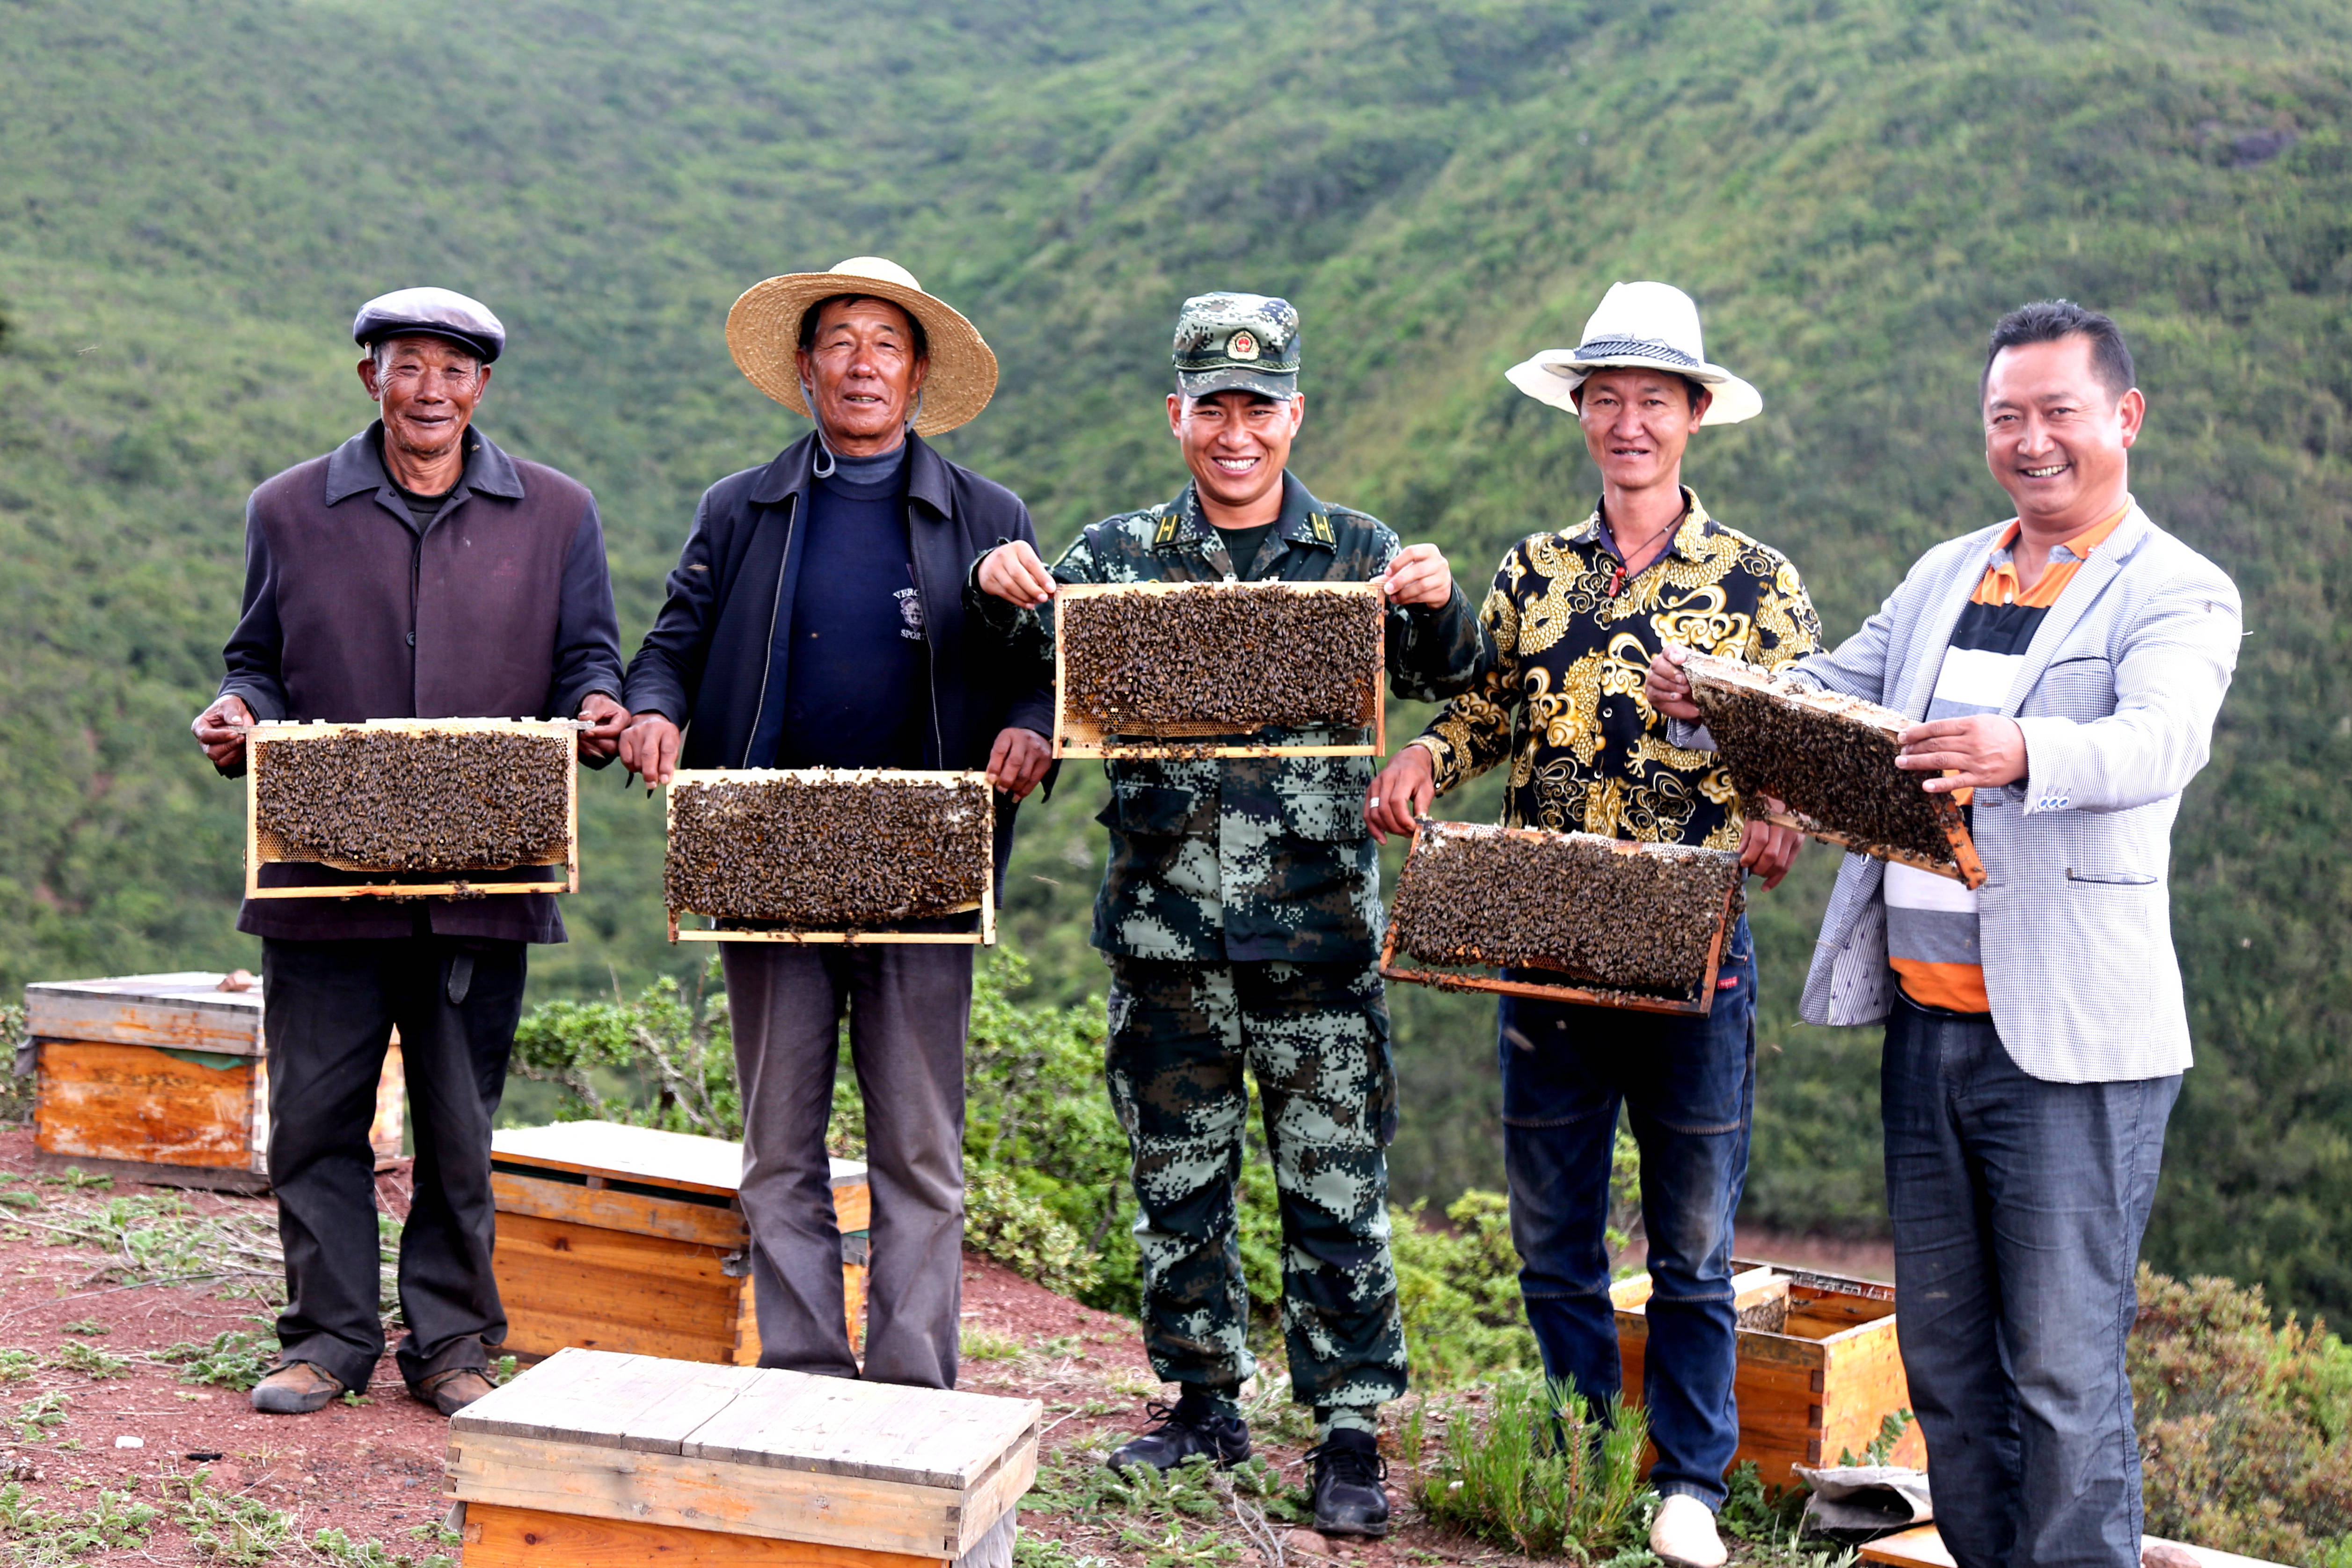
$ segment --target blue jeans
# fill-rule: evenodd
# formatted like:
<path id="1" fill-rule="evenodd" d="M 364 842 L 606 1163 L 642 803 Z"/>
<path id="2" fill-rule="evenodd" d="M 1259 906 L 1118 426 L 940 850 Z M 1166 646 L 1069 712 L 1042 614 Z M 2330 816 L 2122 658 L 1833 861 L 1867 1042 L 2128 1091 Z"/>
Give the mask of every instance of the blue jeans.
<path id="1" fill-rule="evenodd" d="M 2137 1316 L 2136 1268 L 2179 1077 L 2076 1084 L 2037 1081 L 2013 1064 L 1989 1018 L 1927 1013 L 1900 999 L 1888 1023 L 1881 1079 L 1886 1179 L 1895 1246 L 1898 1329 L 1911 1400 L 1928 1448 L 1939 1531 L 1960 1568 L 2137 1568 L 2142 1526 L 2141 1475 L 2125 1358 L 2126 1336 Z"/>
<path id="2" fill-rule="evenodd" d="M 1753 1105 L 1755 969 L 1752 944 L 1744 917 L 1734 930 L 1709 1016 L 1656 1014 L 1505 997 L 1498 1012 L 1506 1161 L 1522 1297 L 1548 1372 L 1599 1405 L 1621 1392 L 1622 1374 L 1605 1235 L 1613 1139 L 1622 1103 L 1642 1154 L 1642 1203 L 1652 1280 L 1643 1395 L 1658 1458 L 1651 1478 L 1662 1494 L 1687 1494 L 1717 1508 L 1738 1439 L 1734 1392 L 1737 1343 L 1731 1263 L 1733 1223 L 1748 1166 Z"/>

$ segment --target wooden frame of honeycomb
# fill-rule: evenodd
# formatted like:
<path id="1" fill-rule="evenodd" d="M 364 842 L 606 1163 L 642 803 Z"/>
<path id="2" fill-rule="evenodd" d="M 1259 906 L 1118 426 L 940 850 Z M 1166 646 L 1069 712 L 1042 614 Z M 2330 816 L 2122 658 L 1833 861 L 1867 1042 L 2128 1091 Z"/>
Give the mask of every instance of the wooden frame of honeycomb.
<path id="1" fill-rule="evenodd" d="M 379 719 L 355 723 L 276 721 L 254 724 L 247 733 L 247 786 L 246 896 L 256 899 L 456 896 L 514 893 L 572 893 L 579 887 L 577 721 L 509 718 L 437 718 L 434 719 Z M 484 876 L 458 875 L 447 870 L 405 872 L 341 858 L 310 859 L 291 852 L 279 829 L 263 823 L 263 782 L 274 747 L 318 742 L 355 733 L 369 736 L 494 734 L 561 739 L 563 758 L 565 814 L 560 852 L 525 863 L 483 867 Z M 305 865 L 366 879 L 301 885 L 264 885 L 261 867 L 273 864 Z"/>
<path id="2" fill-rule="evenodd" d="M 1877 704 L 1781 678 L 1744 662 L 1692 653 L 1682 666 L 1747 815 L 1797 829 L 1813 838 L 1979 887 L 1986 878 L 1961 807 L 1948 794 L 1926 792 L 1922 775 L 1895 768 L 1899 735 L 1916 721 Z M 1901 821 L 1911 841 L 1893 842 L 1884 824 Z M 1762 809 L 1766 795 L 1780 800 L 1790 809 L 1778 813 Z M 1790 732 L 1809 737 L 1805 745 L 1790 744 Z M 1874 813 L 1881 822 L 1875 831 L 1865 818 Z"/>
<path id="3" fill-rule="evenodd" d="M 670 941 L 791 942 L 811 944 L 914 944 L 994 946 L 995 924 L 992 788 L 985 772 L 813 768 L 805 769 L 686 769 L 674 774 L 667 795 L 665 894 Z M 975 832 L 978 894 L 915 917 L 877 909 L 874 923 L 835 921 L 799 925 L 782 921 L 745 925 L 730 923 L 758 918 L 695 908 L 677 901 L 679 883 L 698 873 L 683 859 L 678 812 L 682 797 L 690 804 L 696 792 L 736 786 L 757 786 L 870 791 L 908 786 L 951 791 L 964 801 L 941 814 L 938 842 L 948 843 L 958 830 Z M 978 929 L 965 932 L 906 931 L 889 928 L 896 923 L 978 912 Z M 750 846 L 755 853 L 773 857 L 754 837 Z M 682 916 L 709 920 L 709 926 L 683 923 Z M 826 846 L 838 852 L 847 848 L 836 841 Z"/>
<path id="4" fill-rule="evenodd" d="M 1527 828 L 1430 821 L 1422 823 L 1401 873 L 1382 950 L 1380 973 L 1386 978 L 1450 989 L 1475 990 L 1633 1010 L 1699 1016 L 1711 1013 L 1725 941 L 1735 917 L 1742 876 L 1736 853 Z M 1661 984 L 1610 986 L 1607 976 L 1527 958 L 1507 936 L 1489 945 L 1475 937 L 1453 942 L 1440 955 L 1422 946 L 1429 934 L 1413 931 L 1423 900 L 1434 896 L 1438 859 L 1457 844 L 1475 848 L 1484 861 L 1517 850 L 1531 863 L 1582 861 L 1591 885 L 1559 888 L 1553 903 L 1549 885 L 1540 889 L 1553 915 L 1588 913 L 1602 923 L 1590 946 L 1608 946 L 1679 919 L 1685 949 L 1696 947 L 1697 932 L 1705 931 L 1703 968 L 1687 974 L 1680 996 Z M 1510 968 L 1516 977 L 1400 966 L 1399 948 L 1423 963 L 1455 963 Z M 1661 921 L 1609 927 L 1644 900 L 1663 896 L 1680 901 L 1658 912 Z M 1537 889 L 1537 877 L 1516 884 L 1480 867 L 1480 885 L 1503 900 L 1507 888 Z M 1525 978 L 1532 969 L 1560 973 L 1558 982 Z M 1691 875 L 1665 874 L 1660 862 L 1675 862 Z M 1490 915 L 1483 909 L 1465 913 L 1474 920 Z M 1458 923 L 1465 912 L 1451 911 Z"/>
<path id="5" fill-rule="evenodd" d="M 1371 582 L 1159 582 L 1064 585 L 1056 594 L 1054 755 L 1058 758 L 1166 758 L 1297 756 L 1380 756 L 1385 752 L 1385 706 L 1382 686 L 1385 666 L 1384 593 Z M 1083 709 L 1084 702 L 1073 700 L 1068 646 L 1074 634 L 1085 644 L 1088 606 L 1099 602 L 1146 602 L 1173 595 L 1219 595 L 1245 601 L 1281 594 L 1363 596 L 1379 607 L 1369 619 L 1359 707 L 1319 723 L 1285 726 L 1293 728 L 1323 727 L 1370 731 L 1369 744 L 1252 744 L 1230 739 L 1273 725 L 1241 725 L 1217 717 L 1148 720 Z M 1278 677 L 1281 667 L 1267 650 L 1236 648 L 1233 653 L 1233 667 L 1257 671 L 1262 681 Z"/>

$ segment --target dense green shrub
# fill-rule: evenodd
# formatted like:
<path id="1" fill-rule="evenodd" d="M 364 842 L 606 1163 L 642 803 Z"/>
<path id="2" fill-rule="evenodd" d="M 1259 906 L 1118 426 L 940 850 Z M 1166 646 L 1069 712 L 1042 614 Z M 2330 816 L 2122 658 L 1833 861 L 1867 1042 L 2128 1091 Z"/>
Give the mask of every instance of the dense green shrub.
<path id="1" fill-rule="evenodd" d="M 2148 1532 L 2203 1546 L 2311 1568 L 2352 1568 L 2352 1351 L 2318 1323 L 2301 1325 L 2292 1314 L 2274 1328 L 2262 1290 L 2209 1277 L 2178 1281 L 2143 1267 L 2139 1281 L 2141 1310 L 2127 1353 L 2141 1438 Z"/>
<path id="2" fill-rule="evenodd" d="M 1417 1472 L 1412 1500 L 1434 1523 L 1531 1555 L 1597 1563 L 1633 1542 L 1636 1506 L 1647 1494 L 1639 1471 L 1648 1431 L 1643 1411 L 1612 1406 L 1605 1431 L 1595 1432 L 1601 1417 L 1570 1385 L 1525 1373 L 1508 1373 L 1491 1388 L 1414 1407 L 1407 1418 L 1402 1444 Z M 1433 1457 L 1424 1454 L 1426 1427 L 1433 1420 L 1444 1427 Z"/>

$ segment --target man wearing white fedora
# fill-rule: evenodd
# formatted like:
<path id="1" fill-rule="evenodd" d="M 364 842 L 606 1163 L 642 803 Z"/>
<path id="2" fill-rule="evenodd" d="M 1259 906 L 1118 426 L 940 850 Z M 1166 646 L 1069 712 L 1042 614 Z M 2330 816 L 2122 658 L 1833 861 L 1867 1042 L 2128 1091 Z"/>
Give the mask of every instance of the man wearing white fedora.
<path id="1" fill-rule="evenodd" d="M 1769 888 L 1787 872 L 1799 841 L 1790 831 L 1742 819 L 1732 786 L 1713 755 L 1675 747 L 1642 687 L 1648 663 L 1670 642 L 1774 666 L 1816 651 L 1820 626 L 1796 568 L 1781 553 L 1715 520 L 1680 480 L 1681 457 L 1696 428 L 1748 420 L 1762 409 L 1757 390 L 1705 358 L 1696 308 L 1683 291 L 1654 281 L 1613 284 L 1573 349 L 1544 350 L 1507 372 L 1514 386 L 1577 417 L 1603 486 L 1599 505 L 1581 523 L 1528 536 L 1504 558 L 1481 612 L 1498 646 L 1492 673 L 1449 705 L 1374 780 L 1365 809 L 1375 832 L 1410 834 L 1434 798 L 1498 763 L 1510 763 L 1505 823 L 1738 850 Z M 1652 1478 L 1663 1496 L 1651 1547 L 1682 1568 L 1716 1568 L 1727 1556 L 1713 1522 L 1738 1441 L 1731 1233 L 1748 1163 L 1753 1087 L 1755 956 L 1744 915 L 1729 942 L 1708 1016 L 1662 1015 L 1505 997 L 1498 1010 L 1507 1170 L 1523 1298 L 1549 1373 L 1600 1406 L 1620 1393 L 1621 1370 L 1604 1235 L 1614 1134 L 1622 1106 L 1641 1150 L 1643 1206 L 1651 1281 L 1643 1398 L 1658 1458 Z"/>
<path id="2" fill-rule="evenodd" d="M 998 365 L 975 328 L 893 262 L 870 256 L 761 282 L 739 298 L 727 320 L 728 345 L 747 379 L 817 427 L 769 462 L 722 479 L 704 495 L 661 612 L 627 674 L 622 761 L 656 785 L 681 767 L 985 768 L 996 785 L 996 885 L 1003 888 L 1015 804 L 1048 774 L 1051 693 L 969 630 L 961 593 L 968 562 L 1003 539 L 1035 541 L 1026 507 L 1009 490 L 943 458 L 922 439 L 975 418 L 993 393 Z M 740 942 L 722 953 L 746 1126 L 740 1196 L 749 1227 L 762 1364 L 853 1378 L 862 1374 L 849 1344 L 824 1140 L 843 1014 L 864 1099 L 873 1209 L 865 1378 L 918 1385 L 952 1387 L 958 1369 L 963 1207 L 964 1051 L 971 997 L 973 948 L 967 945 L 802 946 Z"/>

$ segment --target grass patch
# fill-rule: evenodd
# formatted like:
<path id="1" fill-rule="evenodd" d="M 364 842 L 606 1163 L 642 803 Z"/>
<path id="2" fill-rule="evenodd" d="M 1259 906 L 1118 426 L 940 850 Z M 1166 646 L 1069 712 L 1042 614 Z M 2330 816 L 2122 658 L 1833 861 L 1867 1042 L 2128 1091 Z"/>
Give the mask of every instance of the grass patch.
<path id="1" fill-rule="evenodd" d="M 129 1369 L 131 1361 L 126 1357 L 107 1353 L 86 1342 L 75 1341 L 63 1344 L 52 1359 L 52 1364 L 83 1372 L 94 1380 L 122 1376 Z"/>
<path id="2" fill-rule="evenodd" d="M 1015 1361 L 1023 1355 L 1024 1348 L 1017 1339 L 982 1328 L 965 1327 L 960 1334 L 960 1352 L 962 1359 L 969 1361 Z"/>
<path id="3" fill-rule="evenodd" d="M 1597 1563 L 1635 1544 L 1649 1493 L 1638 1473 L 1647 1427 L 1643 1412 L 1613 1402 L 1605 1426 L 1570 1385 L 1527 1373 L 1500 1378 L 1487 1393 L 1483 1412 L 1468 1398 L 1418 1403 L 1407 1419 L 1402 1446 L 1418 1473 L 1412 1498 L 1433 1522 L 1534 1556 L 1570 1556 Z M 1425 1423 L 1434 1416 L 1445 1426 L 1433 1465 L 1424 1465 Z"/>
<path id="4" fill-rule="evenodd" d="M 181 1365 L 179 1382 L 216 1385 L 242 1392 L 253 1388 L 277 1364 L 281 1346 L 274 1334 L 249 1331 L 224 1331 L 209 1345 L 183 1341 L 154 1354 L 154 1360 Z"/>
<path id="5" fill-rule="evenodd" d="M 42 1359 L 37 1352 L 20 1348 L 0 1348 L 0 1382 L 22 1381 L 33 1375 L 42 1366 Z"/>
<path id="6" fill-rule="evenodd" d="M 26 1444 L 42 1441 L 49 1431 L 63 1423 L 71 1402 L 69 1395 L 52 1392 L 39 1395 L 19 1405 L 13 1416 L 6 1417 L 7 1423 L 14 1429 L 18 1442 Z"/>
<path id="7" fill-rule="evenodd" d="M 77 1512 L 43 1511 L 18 1482 L 0 1487 L 0 1534 L 6 1537 L 10 1559 L 17 1564 L 76 1564 L 100 1553 L 125 1552 L 143 1549 L 161 1511 L 152 1504 L 137 1500 L 129 1488 L 119 1490 L 101 1490 L 90 1506 Z"/>
<path id="8" fill-rule="evenodd" d="M 106 1336 L 111 1333 L 111 1327 L 95 1318 L 86 1318 L 63 1324 L 61 1332 L 88 1336 Z"/>
<path id="9" fill-rule="evenodd" d="M 292 1517 L 253 1498 L 226 1496 L 208 1490 L 209 1471 L 201 1470 L 173 1481 L 184 1493 L 173 1512 L 177 1522 L 188 1532 L 191 1542 L 208 1557 L 236 1568 L 255 1568 L 275 1557 L 292 1539 Z"/>

